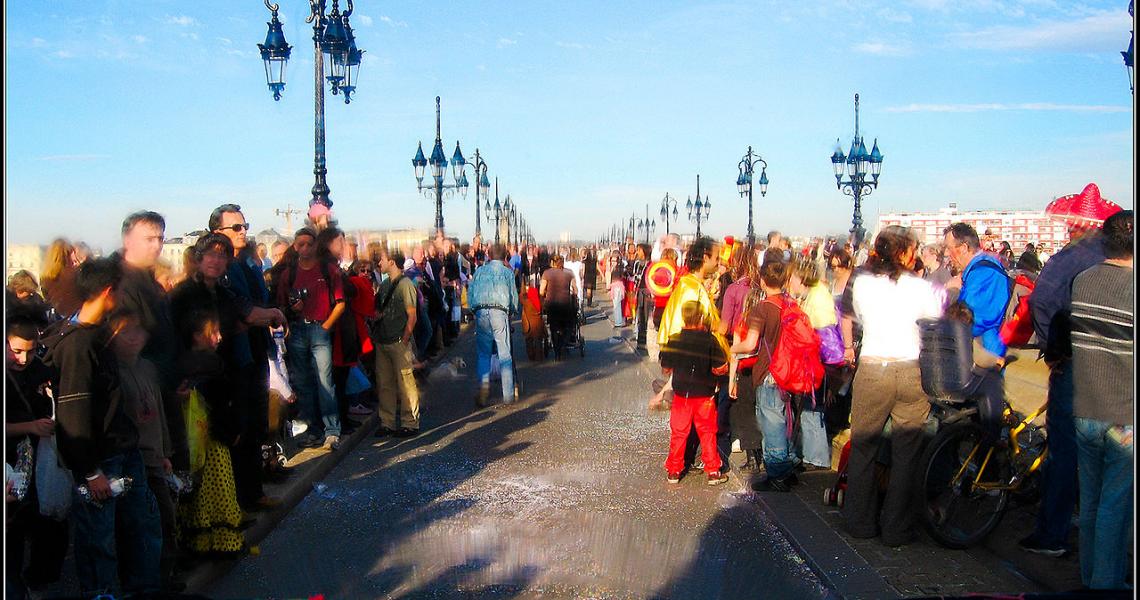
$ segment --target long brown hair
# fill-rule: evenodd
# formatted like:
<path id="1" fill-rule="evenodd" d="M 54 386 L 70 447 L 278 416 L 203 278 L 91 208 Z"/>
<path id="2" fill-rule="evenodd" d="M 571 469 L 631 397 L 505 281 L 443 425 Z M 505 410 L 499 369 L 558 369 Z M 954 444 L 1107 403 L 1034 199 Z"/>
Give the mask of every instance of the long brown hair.
<path id="1" fill-rule="evenodd" d="M 41 283 L 48 283 L 58 278 L 64 270 L 71 267 L 71 256 L 74 248 L 70 242 L 63 238 L 56 238 L 49 246 L 46 251 L 43 265 L 40 276 Z"/>
<path id="2" fill-rule="evenodd" d="M 897 281 L 903 273 L 910 270 L 902 261 L 902 257 L 909 249 L 917 247 L 917 240 L 908 228 L 896 225 L 891 225 L 884 228 L 874 240 L 874 254 L 867 259 L 871 272 L 875 275 L 887 275 L 892 281 Z"/>

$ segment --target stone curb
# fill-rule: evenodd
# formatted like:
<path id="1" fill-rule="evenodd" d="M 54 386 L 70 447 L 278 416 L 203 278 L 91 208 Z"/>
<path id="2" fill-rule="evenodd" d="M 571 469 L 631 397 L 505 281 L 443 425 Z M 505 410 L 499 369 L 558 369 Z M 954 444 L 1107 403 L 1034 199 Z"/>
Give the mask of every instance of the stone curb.
<path id="1" fill-rule="evenodd" d="M 361 443 L 371 437 L 377 425 L 378 415 L 373 411 L 349 437 L 343 438 L 338 449 L 295 466 L 291 479 L 271 491 L 280 498 L 282 504 L 273 510 L 257 513 L 256 521 L 244 531 L 247 546 L 254 548 L 271 533 L 274 529 L 313 489 L 314 484 L 326 477 L 333 469 Z M 249 556 L 258 556 L 256 548 L 250 554 L 234 560 L 207 560 L 185 574 L 186 593 L 200 593 L 235 566 L 237 562 Z M 428 373 L 428 378 L 437 369 L 445 365 L 452 349 L 458 347 L 460 339 L 473 333 L 474 326 L 461 328 L 460 335 L 451 346 L 446 347 Z"/>

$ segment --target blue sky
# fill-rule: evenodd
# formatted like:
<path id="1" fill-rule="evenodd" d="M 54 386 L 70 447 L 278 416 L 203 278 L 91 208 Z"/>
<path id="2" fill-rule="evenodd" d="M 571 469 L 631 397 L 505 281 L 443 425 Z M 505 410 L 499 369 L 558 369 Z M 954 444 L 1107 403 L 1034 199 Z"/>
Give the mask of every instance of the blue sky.
<path id="1" fill-rule="evenodd" d="M 861 96 L 861 129 L 869 145 L 876 136 L 885 157 L 880 188 L 867 199 L 864 213 L 870 222 L 879 211 L 934 209 L 955 201 L 962 208 L 1035 208 L 1096 181 L 1105 196 L 1129 208 L 1134 197 L 1132 100 L 1121 59 L 1131 28 L 1126 1 L 1076 3 L 1046 0 L 919 0 L 900 2 L 566 2 L 380 3 L 359 0 L 353 18 L 358 45 L 367 52 L 352 105 L 326 95 L 329 182 L 336 215 L 347 228 L 433 225 L 434 204 L 416 191 L 410 160 L 420 139 L 428 152 L 434 137 L 434 96 L 443 97 L 443 138 L 449 157 L 457 138 L 469 158 L 479 147 L 504 195 L 510 193 L 541 239 L 566 231 L 590 239 L 636 211 L 656 213 L 666 191 L 682 200 L 694 193 L 696 174 L 714 206 L 706 232 L 743 235 L 748 209 L 736 192 L 737 163 L 749 144 L 769 162 L 770 193 L 755 203 L 756 229 L 809 235 L 847 230 L 851 200 L 836 190 L 829 160 L 837 137 L 851 143 L 854 92 Z M 147 207 L 167 215 L 169 236 L 202 227 L 211 208 L 223 202 L 239 202 L 256 230 L 284 224 L 273 209 L 306 205 L 312 183 L 312 50 L 307 1 L 282 1 L 286 38 L 294 47 L 285 96 L 275 103 L 267 90 L 256 44 L 264 39 L 268 10 L 259 2 L 92 2 L 6 4 L 6 229 L 11 243 L 45 242 L 60 234 L 112 248 L 123 215 Z M 449 232 L 469 238 L 474 228 L 473 187 L 466 200 L 450 199 L 443 208 Z"/>

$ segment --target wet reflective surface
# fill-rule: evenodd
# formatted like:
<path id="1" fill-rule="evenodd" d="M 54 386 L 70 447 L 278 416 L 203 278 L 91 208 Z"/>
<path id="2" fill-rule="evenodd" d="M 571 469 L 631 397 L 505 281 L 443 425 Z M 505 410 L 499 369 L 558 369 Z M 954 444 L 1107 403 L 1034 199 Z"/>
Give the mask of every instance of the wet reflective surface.
<path id="1" fill-rule="evenodd" d="M 467 360 L 456 376 L 441 368 L 422 392 L 424 434 L 410 440 L 370 439 L 358 447 L 261 543 L 261 554 L 243 559 L 205 593 L 217 598 L 300 597 L 322 592 L 328 598 L 416 597 L 819 598 L 827 592 L 771 522 L 727 484 L 707 487 L 702 473 L 692 473 L 678 485 L 667 485 L 663 467 L 668 441 L 667 413 L 647 413 L 649 370 L 622 344 L 608 342 L 613 331 L 605 320 L 586 326 L 587 357 L 537 364 L 524 361 L 521 338 L 515 345 L 524 400 L 513 406 L 475 410 L 474 340 L 466 335 L 452 353 Z"/>

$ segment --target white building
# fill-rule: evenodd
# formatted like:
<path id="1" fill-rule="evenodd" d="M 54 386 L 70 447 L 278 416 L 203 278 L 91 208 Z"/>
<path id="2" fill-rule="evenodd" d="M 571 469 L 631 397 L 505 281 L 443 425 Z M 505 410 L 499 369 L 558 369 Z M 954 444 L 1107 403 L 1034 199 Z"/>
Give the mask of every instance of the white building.
<path id="1" fill-rule="evenodd" d="M 992 240 L 996 246 L 1002 241 L 1009 242 L 1015 254 L 1019 255 L 1027 243 L 1033 243 L 1041 254 L 1052 255 L 1069 242 L 1068 230 L 1065 223 L 1047 216 L 1044 211 L 1004 210 L 961 211 L 952 202 L 950 206 L 935 212 L 900 212 L 879 215 L 875 233 L 888 225 L 899 225 L 911 228 L 919 237 L 923 244 L 942 241 L 944 229 L 953 223 L 964 222 L 974 227 L 983 241 Z"/>
<path id="2" fill-rule="evenodd" d="M 39 281 L 42 266 L 45 247 L 32 244 L 16 244 L 7 246 L 7 262 L 5 282 L 14 274 L 21 270 L 27 270 Z"/>

